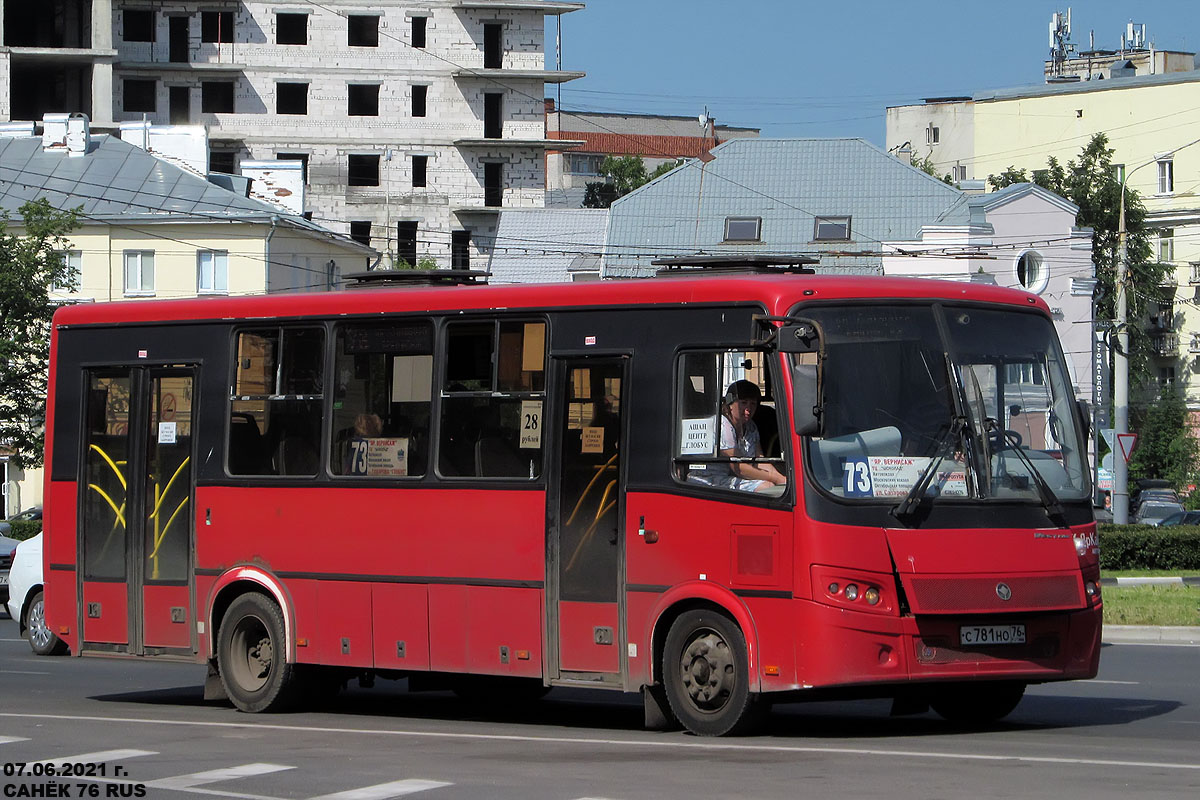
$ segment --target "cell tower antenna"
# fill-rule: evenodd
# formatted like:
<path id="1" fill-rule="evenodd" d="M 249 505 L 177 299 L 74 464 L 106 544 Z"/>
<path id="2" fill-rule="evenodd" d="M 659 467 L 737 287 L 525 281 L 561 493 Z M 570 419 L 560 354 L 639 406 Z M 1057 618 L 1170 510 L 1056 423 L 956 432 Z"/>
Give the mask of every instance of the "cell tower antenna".
<path id="1" fill-rule="evenodd" d="M 1049 24 L 1050 66 L 1049 78 L 1060 77 L 1064 74 L 1065 64 L 1070 55 L 1074 52 L 1075 48 L 1070 42 L 1071 24 L 1071 10 L 1069 7 L 1065 13 L 1055 11 Z"/>

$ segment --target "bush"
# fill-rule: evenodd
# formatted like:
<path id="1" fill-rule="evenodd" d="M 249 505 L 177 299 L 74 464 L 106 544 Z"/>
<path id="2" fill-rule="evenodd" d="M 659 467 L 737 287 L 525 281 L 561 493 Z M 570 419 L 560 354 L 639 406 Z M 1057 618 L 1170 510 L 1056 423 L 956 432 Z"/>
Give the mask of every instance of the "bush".
<path id="1" fill-rule="evenodd" d="M 25 520 L 23 521 L 10 521 L 11 530 L 7 535 L 11 538 L 21 541 L 31 538 L 41 532 L 43 523 L 39 520 Z"/>
<path id="2" fill-rule="evenodd" d="M 1176 526 L 1161 528 L 1144 525 L 1100 525 L 1100 567 L 1106 570 L 1151 569 L 1200 571 L 1200 526 Z"/>

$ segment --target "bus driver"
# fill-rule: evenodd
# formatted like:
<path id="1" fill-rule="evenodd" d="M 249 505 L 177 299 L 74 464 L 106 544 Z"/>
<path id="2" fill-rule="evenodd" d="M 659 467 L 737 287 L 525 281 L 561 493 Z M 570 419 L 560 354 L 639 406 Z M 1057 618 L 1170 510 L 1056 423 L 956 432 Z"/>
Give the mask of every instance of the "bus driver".
<path id="1" fill-rule="evenodd" d="M 763 453 L 758 429 L 753 420 L 761 399 L 761 393 L 756 384 L 747 380 L 737 380 L 729 386 L 724 396 L 721 409 L 719 455 L 728 458 L 761 458 Z M 708 464 L 703 471 L 693 469 L 688 476 L 692 481 L 718 487 L 757 492 L 772 491 L 781 492 L 786 483 L 786 478 L 771 462 L 755 463 L 733 461 Z"/>

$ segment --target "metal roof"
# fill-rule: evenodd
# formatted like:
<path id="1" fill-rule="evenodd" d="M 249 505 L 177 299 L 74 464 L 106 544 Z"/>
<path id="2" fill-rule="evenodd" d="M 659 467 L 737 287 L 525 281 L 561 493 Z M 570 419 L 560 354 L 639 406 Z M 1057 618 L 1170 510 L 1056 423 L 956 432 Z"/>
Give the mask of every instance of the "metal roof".
<path id="1" fill-rule="evenodd" d="M 973 94 L 973 101 L 980 102 L 1021 99 L 1022 98 L 1073 94 L 1102 91 L 1127 89 L 1195 82 L 1200 81 L 1200 69 L 1186 72 L 1176 72 L 1107 79 L 1096 79 L 1085 81 L 1033 85 L 982 91 Z"/>
<path id="2" fill-rule="evenodd" d="M 531 208 L 531 209 L 504 209 L 499 218 L 494 246 L 488 265 L 492 283 L 524 283 L 569 282 L 574 272 L 598 272 L 598 256 L 603 252 L 608 214 L 608 209 Z"/>
<path id="3" fill-rule="evenodd" d="M 732 139 L 713 149 L 711 162 L 693 160 L 616 201 L 611 208 L 604 275 L 611 277 L 640 277 L 654 274 L 652 259 L 680 255 L 783 255 L 808 254 L 821 259 L 820 274 L 879 274 L 881 242 L 916 240 L 923 225 L 933 223 L 963 199 L 963 193 L 861 139 L 747 139 Z M 758 242 L 725 242 L 726 217 L 761 217 L 761 236 Z M 817 217 L 851 217 L 849 241 L 814 242 Z"/>

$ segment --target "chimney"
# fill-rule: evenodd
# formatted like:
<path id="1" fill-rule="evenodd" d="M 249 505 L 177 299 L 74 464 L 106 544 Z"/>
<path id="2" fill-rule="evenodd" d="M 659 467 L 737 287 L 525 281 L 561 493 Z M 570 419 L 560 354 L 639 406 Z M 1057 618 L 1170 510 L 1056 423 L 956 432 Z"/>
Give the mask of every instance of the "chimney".
<path id="1" fill-rule="evenodd" d="M 43 126 L 42 145 L 44 150 L 61 149 L 65 150 L 69 115 L 65 113 L 48 113 L 43 116 Z"/>
<path id="2" fill-rule="evenodd" d="M 90 143 L 90 121 L 87 115 L 79 111 L 71 114 L 67 122 L 67 129 L 65 139 L 67 150 L 70 157 L 80 157 L 87 154 Z"/>

